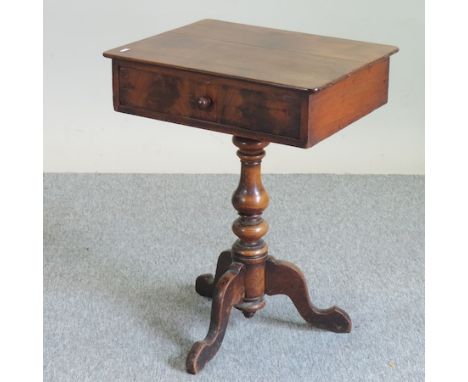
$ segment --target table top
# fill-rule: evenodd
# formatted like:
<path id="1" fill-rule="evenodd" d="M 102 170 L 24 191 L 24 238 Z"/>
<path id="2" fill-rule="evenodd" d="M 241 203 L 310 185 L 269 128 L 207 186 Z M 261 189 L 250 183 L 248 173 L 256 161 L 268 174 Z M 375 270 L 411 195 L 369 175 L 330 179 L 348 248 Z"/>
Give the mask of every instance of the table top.
<path id="1" fill-rule="evenodd" d="M 261 83 L 273 84 L 290 88 L 318 91 L 337 82 L 354 72 L 372 63 L 397 52 L 399 48 L 392 46 L 274 29 L 215 20 L 206 19 L 154 36 L 113 49 L 106 51 L 104 56 L 114 59 L 179 68 L 249 80 Z"/>
<path id="2" fill-rule="evenodd" d="M 314 145 L 386 103 L 388 98 L 388 91 L 390 55 L 399 50 L 393 46 L 362 42 L 213 20 L 202 20 L 192 24 L 104 52 L 104 56 L 112 59 L 114 109 L 120 112 L 222 132 L 238 136 L 306 148 Z"/>

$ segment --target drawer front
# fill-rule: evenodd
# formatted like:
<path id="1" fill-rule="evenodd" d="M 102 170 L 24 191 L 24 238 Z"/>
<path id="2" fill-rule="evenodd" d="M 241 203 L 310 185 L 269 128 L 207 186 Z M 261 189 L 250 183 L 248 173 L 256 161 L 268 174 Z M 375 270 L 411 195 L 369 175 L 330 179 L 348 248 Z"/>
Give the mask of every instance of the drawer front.
<path id="1" fill-rule="evenodd" d="M 217 116 L 217 109 L 218 103 L 212 101 L 217 99 L 216 87 L 210 84 L 209 80 L 201 78 L 188 78 L 167 70 L 155 71 L 142 70 L 129 67 L 121 66 L 119 70 L 120 94 L 120 102 L 121 104 L 175 116 L 180 116 L 205 120 L 210 121 L 215 121 Z M 198 104 L 198 100 L 210 100 L 210 105 Z"/>
<path id="2" fill-rule="evenodd" d="M 236 83 L 222 86 L 223 102 L 222 108 L 219 117 L 219 122 L 224 125 L 233 126 L 265 133 L 299 139 L 300 135 L 301 115 L 301 100 L 298 94 L 294 92 L 282 89 L 278 89 L 260 85 L 248 88 Z"/>
<path id="3" fill-rule="evenodd" d="M 251 137 L 275 141 L 275 137 L 284 137 L 288 139 L 299 140 L 301 136 L 301 111 L 308 101 L 301 92 L 265 85 L 174 69 L 131 63 L 119 63 L 114 70 L 114 91 L 116 98 L 116 109 L 125 112 L 214 130 L 223 131 L 231 134 L 246 135 L 251 131 Z"/>

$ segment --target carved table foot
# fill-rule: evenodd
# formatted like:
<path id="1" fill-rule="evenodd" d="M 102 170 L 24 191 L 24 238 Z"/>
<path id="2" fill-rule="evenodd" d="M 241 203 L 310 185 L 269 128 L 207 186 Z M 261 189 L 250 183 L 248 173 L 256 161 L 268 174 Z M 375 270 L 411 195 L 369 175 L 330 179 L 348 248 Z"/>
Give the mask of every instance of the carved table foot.
<path id="1" fill-rule="evenodd" d="M 202 296 L 206 297 L 211 298 L 213 294 L 214 287 L 220 278 L 226 271 L 229 267 L 232 262 L 231 250 L 228 250 L 221 253 L 218 258 L 215 276 L 211 274 L 204 274 L 197 277 L 195 285 L 196 292 Z"/>
<path id="2" fill-rule="evenodd" d="M 290 262 L 277 260 L 269 255 L 266 264 L 266 278 L 265 293 L 269 295 L 276 295 L 281 294 L 286 295 L 291 299 L 301 316 L 309 323 L 316 327 L 339 333 L 350 333 L 352 325 L 350 317 L 345 311 L 335 306 L 328 309 L 320 309 L 314 306 L 310 299 L 307 286 L 304 275 L 299 268 Z"/>
<path id="3" fill-rule="evenodd" d="M 243 270 L 245 266 L 240 263 L 234 262 L 229 267 L 222 275 L 217 282 L 212 292 L 213 302 L 212 300 L 211 319 L 208 334 L 204 340 L 196 342 L 192 347 L 187 357 L 186 364 L 186 368 L 189 373 L 194 374 L 198 373 L 208 361 L 212 359 L 217 352 L 223 340 L 232 307 L 242 301 L 244 293 L 244 283 Z"/>

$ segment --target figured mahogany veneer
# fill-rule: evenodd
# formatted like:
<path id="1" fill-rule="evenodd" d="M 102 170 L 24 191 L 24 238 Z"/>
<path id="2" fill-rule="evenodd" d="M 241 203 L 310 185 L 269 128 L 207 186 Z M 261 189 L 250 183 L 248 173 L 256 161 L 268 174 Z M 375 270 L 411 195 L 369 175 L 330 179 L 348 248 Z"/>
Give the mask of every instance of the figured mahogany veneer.
<path id="1" fill-rule="evenodd" d="M 298 93 L 290 90 L 273 88 L 259 84 L 246 83 L 236 80 L 223 79 L 203 74 L 182 71 L 164 67 L 157 67 L 136 63 L 114 62 L 114 81 L 119 82 L 115 85 L 116 93 L 114 100 L 115 110 L 138 115 L 196 126 L 214 130 L 233 133 L 240 130 L 252 131 L 269 135 L 273 134 L 287 140 L 300 138 L 302 100 Z"/>
<path id="2" fill-rule="evenodd" d="M 289 297 L 305 321 L 314 326 L 339 333 L 351 331 L 351 321 L 347 313 L 338 307 L 319 309 L 312 304 L 304 276 L 297 266 L 270 256 L 264 237 L 268 230 L 268 224 L 261 216 L 270 201 L 262 182 L 260 169 L 266 146 L 271 142 L 301 147 L 310 147 L 387 102 L 389 67 L 389 56 L 399 49 L 390 46 L 270 29 L 213 20 L 203 20 L 187 26 L 105 52 L 104 56 L 112 58 L 114 107 L 116 111 L 232 134 L 241 163 L 241 175 L 239 184 L 232 197 L 232 202 L 239 215 L 231 228 L 238 238 L 230 249 L 219 254 L 215 275 L 205 274 L 196 278 L 195 289 L 201 295 L 212 299 L 211 320 L 206 338 L 193 344 L 186 360 L 186 371 L 195 374 L 215 355 L 221 345 L 232 309 L 237 308 L 249 319 L 266 305 L 265 296 L 282 294 Z"/>
<path id="3" fill-rule="evenodd" d="M 217 131 L 254 139 L 259 139 L 306 148 L 315 144 L 387 102 L 389 66 L 389 56 L 399 49 L 391 46 L 270 29 L 212 20 L 203 20 L 195 23 L 105 52 L 105 56 L 113 59 L 113 76 L 114 108 L 118 111 Z"/>

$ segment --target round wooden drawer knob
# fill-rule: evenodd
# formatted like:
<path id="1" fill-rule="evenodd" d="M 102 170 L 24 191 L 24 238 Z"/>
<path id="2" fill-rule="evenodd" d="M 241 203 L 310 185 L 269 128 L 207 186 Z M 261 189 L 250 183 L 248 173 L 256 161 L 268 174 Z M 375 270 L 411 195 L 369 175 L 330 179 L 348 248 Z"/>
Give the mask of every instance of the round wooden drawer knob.
<path id="1" fill-rule="evenodd" d="M 212 104 L 212 101 L 210 97 L 206 96 L 202 96 L 198 98 L 197 103 L 199 109 L 205 110 L 209 108 Z"/>

